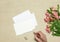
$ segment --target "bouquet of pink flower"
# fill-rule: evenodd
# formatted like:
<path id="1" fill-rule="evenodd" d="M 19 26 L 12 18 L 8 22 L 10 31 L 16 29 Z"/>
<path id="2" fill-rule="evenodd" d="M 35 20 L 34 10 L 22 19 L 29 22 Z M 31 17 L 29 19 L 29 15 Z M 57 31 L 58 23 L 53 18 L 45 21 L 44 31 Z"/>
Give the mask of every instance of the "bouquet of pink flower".
<path id="1" fill-rule="evenodd" d="M 60 36 L 60 9 L 59 11 L 60 8 L 58 4 L 56 8 L 55 7 L 51 7 L 49 10 L 48 8 L 46 14 L 45 12 L 46 17 L 44 19 L 45 22 L 47 23 L 46 30 L 48 33 L 52 33 L 53 36 Z"/>

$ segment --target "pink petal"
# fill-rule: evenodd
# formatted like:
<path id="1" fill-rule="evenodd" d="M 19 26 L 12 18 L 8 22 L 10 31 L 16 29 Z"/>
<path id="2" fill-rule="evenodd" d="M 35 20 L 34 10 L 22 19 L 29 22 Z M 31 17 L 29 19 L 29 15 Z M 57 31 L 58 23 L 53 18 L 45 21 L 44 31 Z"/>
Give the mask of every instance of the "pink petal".
<path id="1" fill-rule="evenodd" d="M 50 33 L 51 32 L 49 26 L 47 24 L 46 28 L 46 32 Z"/>
<path id="2" fill-rule="evenodd" d="M 45 22 L 49 22 L 50 21 L 49 17 L 46 17 L 44 20 Z"/>
<path id="3" fill-rule="evenodd" d="M 52 16 L 47 12 L 44 14 L 48 17 Z"/>
<path id="4" fill-rule="evenodd" d="M 50 18 L 48 17 L 46 17 L 48 23 L 50 20 Z"/>
<path id="5" fill-rule="evenodd" d="M 60 15 L 59 18 L 60 20 Z"/>
<path id="6" fill-rule="evenodd" d="M 44 19 L 45 22 L 48 22 L 46 21 L 48 20 Z"/>
<path id="7" fill-rule="evenodd" d="M 49 28 L 45 30 L 47 31 L 46 32 L 50 33 L 50 28 Z"/>
<path id="8" fill-rule="evenodd" d="M 51 17 L 50 16 L 50 21 L 51 21 L 55 20 Z"/>
<path id="9" fill-rule="evenodd" d="M 56 19 L 60 18 L 58 17 L 58 13 L 54 11 L 53 10 L 53 14 Z"/>

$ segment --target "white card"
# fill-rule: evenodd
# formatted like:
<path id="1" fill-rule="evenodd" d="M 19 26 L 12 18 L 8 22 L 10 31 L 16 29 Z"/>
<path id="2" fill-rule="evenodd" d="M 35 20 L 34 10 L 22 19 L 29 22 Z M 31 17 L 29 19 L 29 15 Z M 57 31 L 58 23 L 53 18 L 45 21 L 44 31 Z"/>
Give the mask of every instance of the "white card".
<path id="1" fill-rule="evenodd" d="M 13 17 L 14 24 L 15 23 L 17 23 L 25 21 L 31 18 L 32 18 L 32 16 L 29 10 L 27 10 L 21 13 L 16 16 Z"/>
<path id="2" fill-rule="evenodd" d="M 21 22 L 17 24 L 14 24 L 14 28 L 16 33 L 16 35 L 20 35 L 25 33 L 28 32 L 32 31 L 34 28 L 35 27 L 33 22 L 31 18 L 30 20 L 25 21 L 21 23 Z"/>
<path id="3" fill-rule="evenodd" d="M 37 23 L 34 13 L 32 15 L 28 10 L 24 12 L 23 13 L 18 15 L 14 17 L 13 18 L 14 23 L 15 21 L 14 26 L 14 27 L 16 34 L 16 35 L 20 35 L 25 33 L 28 32 L 32 31 L 35 27 L 36 25 L 37 27 Z"/>

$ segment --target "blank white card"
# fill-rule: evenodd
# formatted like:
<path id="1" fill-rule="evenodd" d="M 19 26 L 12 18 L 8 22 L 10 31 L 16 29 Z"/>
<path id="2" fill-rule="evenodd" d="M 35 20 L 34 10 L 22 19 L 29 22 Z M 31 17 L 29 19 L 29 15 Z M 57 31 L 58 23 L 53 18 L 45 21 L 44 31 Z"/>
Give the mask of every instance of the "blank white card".
<path id="1" fill-rule="evenodd" d="M 27 10 L 14 17 L 13 18 L 14 23 L 14 27 L 16 34 L 16 35 L 20 35 L 25 33 L 28 32 L 33 31 L 31 30 L 35 29 L 35 26 L 37 26 L 37 23 L 34 13 L 31 14 L 29 10 Z"/>

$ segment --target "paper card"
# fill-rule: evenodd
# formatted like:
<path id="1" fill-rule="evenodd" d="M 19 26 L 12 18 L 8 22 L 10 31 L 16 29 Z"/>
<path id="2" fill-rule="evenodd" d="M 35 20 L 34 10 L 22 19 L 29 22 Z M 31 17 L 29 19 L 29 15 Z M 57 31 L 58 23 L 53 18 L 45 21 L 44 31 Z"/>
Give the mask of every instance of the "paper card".
<path id="1" fill-rule="evenodd" d="M 34 28 L 35 27 L 33 22 L 31 18 L 30 20 L 25 21 L 21 23 L 21 22 L 17 24 L 14 24 L 14 28 L 16 33 L 16 35 L 20 35 L 27 32 L 32 31 Z"/>
<path id="2" fill-rule="evenodd" d="M 32 18 L 32 16 L 29 10 L 27 10 L 23 12 L 18 15 L 13 17 L 14 24 L 15 23 L 22 22 L 31 18 Z"/>
<path id="3" fill-rule="evenodd" d="M 13 18 L 14 23 L 14 27 L 16 34 L 16 35 L 20 35 L 25 33 L 28 32 L 32 31 L 35 27 L 36 25 L 37 27 L 37 23 L 34 13 L 31 14 L 29 10 L 26 11 L 14 17 Z"/>
<path id="4" fill-rule="evenodd" d="M 37 27 L 37 23 L 36 20 L 34 16 L 34 14 L 32 14 L 32 18 L 22 22 L 16 23 L 15 22 L 14 27 L 16 34 L 16 35 L 20 35 L 25 33 L 28 32 L 32 31 L 35 27 L 36 25 Z"/>

